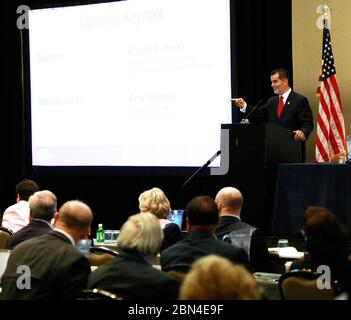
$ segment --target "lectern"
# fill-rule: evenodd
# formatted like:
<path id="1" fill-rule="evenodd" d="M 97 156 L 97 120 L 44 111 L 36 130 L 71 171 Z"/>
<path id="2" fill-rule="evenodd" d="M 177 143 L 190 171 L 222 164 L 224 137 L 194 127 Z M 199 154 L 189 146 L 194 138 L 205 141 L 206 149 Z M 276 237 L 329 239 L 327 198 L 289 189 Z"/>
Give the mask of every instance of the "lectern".
<path id="1" fill-rule="evenodd" d="M 236 187 L 242 191 L 244 199 L 244 204 L 242 214 L 242 219 L 246 222 L 258 227 L 267 229 L 270 224 L 271 211 L 276 172 L 276 165 L 280 163 L 294 163 L 303 162 L 302 155 L 302 143 L 294 141 L 293 136 L 293 132 L 274 124 L 222 124 L 221 129 L 221 164 L 219 168 L 210 168 L 210 174 L 213 175 L 221 176 L 221 184 Z"/>

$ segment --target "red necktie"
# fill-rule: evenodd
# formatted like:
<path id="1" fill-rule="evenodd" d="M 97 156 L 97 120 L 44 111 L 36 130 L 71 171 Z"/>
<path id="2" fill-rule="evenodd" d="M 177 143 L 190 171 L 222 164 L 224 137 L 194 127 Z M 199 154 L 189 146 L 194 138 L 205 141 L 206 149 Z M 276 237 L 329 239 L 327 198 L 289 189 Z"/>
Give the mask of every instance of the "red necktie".
<path id="1" fill-rule="evenodd" d="M 280 96 L 277 110 L 277 115 L 278 119 L 279 119 L 283 109 L 284 105 L 284 103 L 283 96 Z"/>

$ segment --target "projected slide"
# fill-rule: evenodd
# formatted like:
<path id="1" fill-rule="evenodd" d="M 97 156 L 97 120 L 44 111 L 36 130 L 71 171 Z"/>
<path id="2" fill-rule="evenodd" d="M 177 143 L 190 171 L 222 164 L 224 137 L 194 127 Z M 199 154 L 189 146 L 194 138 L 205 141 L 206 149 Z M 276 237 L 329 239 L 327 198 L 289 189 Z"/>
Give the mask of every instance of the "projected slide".
<path id="1" fill-rule="evenodd" d="M 108 166 L 197 167 L 207 161 L 220 147 L 220 124 L 231 122 L 230 13 L 229 0 L 130 0 L 126 1 L 90 5 L 31 10 L 29 17 L 29 38 L 31 97 L 32 161 L 34 166 Z"/>

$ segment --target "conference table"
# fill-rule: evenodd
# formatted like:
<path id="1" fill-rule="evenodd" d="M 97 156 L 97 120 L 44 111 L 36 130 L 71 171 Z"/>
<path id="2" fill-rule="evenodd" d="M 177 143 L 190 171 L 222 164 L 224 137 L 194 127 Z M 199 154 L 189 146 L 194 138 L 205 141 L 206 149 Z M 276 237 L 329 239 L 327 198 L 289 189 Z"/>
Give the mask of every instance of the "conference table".
<path id="1" fill-rule="evenodd" d="M 345 164 L 280 164 L 278 169 L 273 207 L 272 228 L 272 233 L 278 233 L 295 234 L 301 231 L 303 227 L 304 214 L 308 206 L 321 206 L 329 209 L 340 218 L 351 232 L 351 196 L 348 194 L 351 190 L 351 163 Z"/>

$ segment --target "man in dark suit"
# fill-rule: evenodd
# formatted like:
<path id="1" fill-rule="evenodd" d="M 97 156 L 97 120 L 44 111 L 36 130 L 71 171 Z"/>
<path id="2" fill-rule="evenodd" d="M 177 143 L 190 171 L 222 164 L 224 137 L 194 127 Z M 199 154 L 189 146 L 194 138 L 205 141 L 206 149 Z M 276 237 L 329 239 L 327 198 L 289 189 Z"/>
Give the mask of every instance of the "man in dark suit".
<path id="1" fill-rule="evenodd" d="M 30 216 L 30 220 L 29 224 L 12 235 L 7 241 L 7 249 L 13 249 L 17 245 L 23 241 L 38 237 L 51 231 L 52 229 L 51 224 L 50 224 L 57 210 L 57 200 L 55 195 L 51 192 L 47 190 L 38 191 L 31 196 L 28 201 L 29 202 Z"/>
<path id="2" fill-rule="evenodd" d="M 289 76 L 287 70 L 280 68 L 271 71 L 271 86 L 276 96 L 269 98 L 266 104 L 262 107 L 257 109 L 250 117 L 254 118 L 254 116 L 262 115 L 267 123 L 273 123 L 283 127 L 293 132 L 295 141 L 306 141 L 314 127 L 313 122 L 313 114 L 307 98 L 295 92 L 290 88 L 289 81 Z M 242 98 L 231 99 L 236 106 L 240 108 L 240 113 L 244 118 L 254 108 L 248 105 Z"/>
<path id="3" fill-rule="evenodd" d="M 228 235 L 228 241 L 230 241 L 230 236 L 231 232 L 237 232 L 247 230 L 251 232 L 251 238 L 249 254 L 250 265 L 257 271 L 274 272 L 281 271 L 281 266 L 275 257 L 270 255 L 267 246 L 265 233 L 261 230 L 253 226 L 242 221 L 240 215 L 243 203 L 243 197 L 240 191 L 233 187 L 223 187 L 217 194 L 215 200 L 218 207 L 219 217 L 219 221 L 215 233 L 218 239 L 223 240 L 224 237 Z"/>
<path id="4" fill-rule="evenodd" d="M 125 299 L 157 299 L 177 299 L 180 283 L 175 279 L 155 268 L 151 264 L 154 256 L 160 250 L 162 243 L 163 233 L 158 220 L 154 214 L 146 212 L 130 216 L 126 223 L 122 227 L 118 239 L 118 248 L 119 256 L 112 261 L 101 266 L 90 275 L 88 283 L 88 288 L 94 289 L 94 288 L 106 290 L 112 292 Z"/>
<path id="5" fill-rule="evenodd" d="M 218 221 L 218 209 L 214 200 L 207 196 L 197 196 L 190 201 L 186 208 L 186 221 L 188 233 L 188 237 L 165 250 L 161 254 L 161 266 L 163 270 L 167 271 L 181 266 L 185 269 L 190 266 L 197 258 L 211 254 L 216 254 L 227 258 L 235 263 L 242 264 L 248 264 L 248 255 L 243 249 L 226 243 L 217 239 L 214 234 Z"/>
<path id="6" fill-rule="evenodd" d="M 10 255 L 7 266 L 2 278 L 2 286 L 1 299 L 18 299 L 22 300 L 35 299 L 74 299 L 86 286 L 87 280 L 90 273 L 90 267 L 88 259 L 75 248 L 75 243 L 81 239 L 86 238 L 90 232 L 90 227 L 93 216 L 91 209 L 83 202 L 74 200 L 66 202 L 55 215 L 55 229 L 49 233 L 36 238 L 25 241 L 17 246 Z"/>

